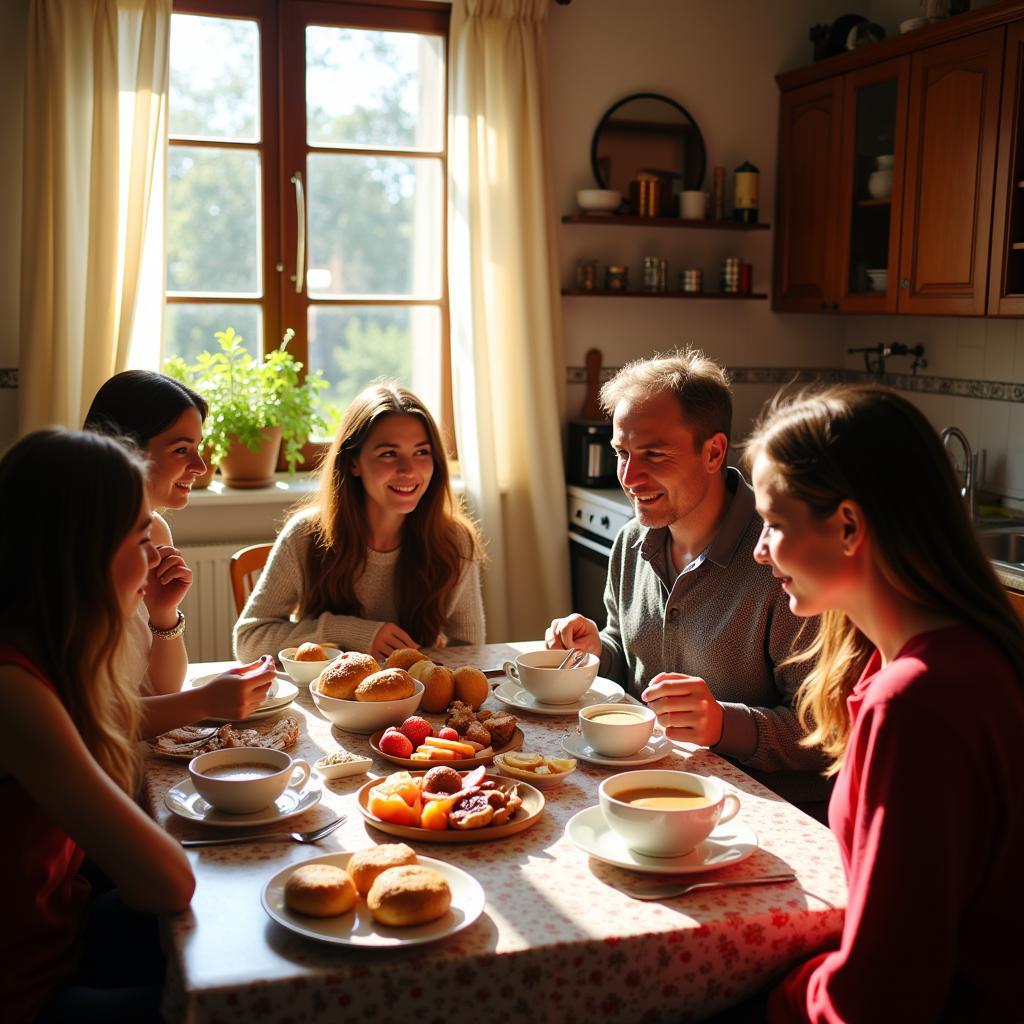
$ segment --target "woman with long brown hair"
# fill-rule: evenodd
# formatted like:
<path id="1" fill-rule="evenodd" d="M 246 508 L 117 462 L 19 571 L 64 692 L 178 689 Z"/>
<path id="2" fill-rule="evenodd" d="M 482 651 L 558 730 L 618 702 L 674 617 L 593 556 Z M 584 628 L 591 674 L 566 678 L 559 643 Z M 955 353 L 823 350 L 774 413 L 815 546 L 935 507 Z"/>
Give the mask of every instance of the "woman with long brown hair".
<path id="1" fill-rule="evenodd" d="M 186 909 L 195 886 L 190 866 L 179 844 L 151 820 L 133 800 L 140 769 L 136 740 L 145 725 L 137 681 L 119 670 L 128 623 L 143 598 L 150 570 L 160 560 L 153 544 L 143 462 L 117 442 L 97 434 L 48 429 L 24 437 L 0 459 L 0 590 L 0 693 L 8 726 L 0 744 L 0 808 L 7 836 L 0 846 L 0 874 L 5 886 L 4 914 L 0 915 L 0 1015 L 5 1020 L 157 1020 L 160 976 L 155 913 Z M 85 855 L 117 885 L 117 891 L 93 898 L 80 870 Z M 85 970 L 89 956 L 106 967 L 104 981 Z M 67 505 L 68 494 L 76 496 L 73 511 Z"/>
<path id="2" fill-rule="evenodd" d="M 840 386 L 775 404 L 755 431 L 747 450 L 763 531 L 754 558 L 772 567 L 798 616 L 822 615 L 819 634 L 804 656 L 814 664 L 797 698 L 811 744 L 829 754 L 836 780 L 828 814 L 848 876 L 849 898 L 840 946 L 796 968 L 768 1002 L 769 1021 L 1011 1020 L 1021 1013 L 1015 981 L 1020 944 L 1012 941 L 1024 912 L 1019 876 L 1024 857 L 1024 741 L 1024 632 L 974 534 L 945 451 L 927 419 L 911 403 L 885 388 Z"/>
<path id="3" fill-rule="evenodd" d="M 476 530 L 453 497 L 444 446 L 433 418 L 418 397 L 394 382 L 369 386 L 351 402 L 321 469 L 317 496 L 286 524 L 234 630 L 235 651 L 243 660 L 305 641 L 328 643 L 385 659 L 394 650 L 455 642 L 484 643 L 484 621 L 479 578 L 480 551 Z"/>

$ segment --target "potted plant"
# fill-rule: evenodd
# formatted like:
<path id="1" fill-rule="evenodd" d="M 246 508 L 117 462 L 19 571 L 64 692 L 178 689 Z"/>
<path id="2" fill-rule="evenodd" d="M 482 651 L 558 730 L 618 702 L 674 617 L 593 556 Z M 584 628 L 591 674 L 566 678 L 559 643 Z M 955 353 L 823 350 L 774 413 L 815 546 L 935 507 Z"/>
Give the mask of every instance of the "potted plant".
<path id="1" fill-rule="evenodd" d="M 165 372 L 198 391 L 209 403 L 210 411 L 206 422 L 204 444 L 211 463 L 218 465 L 227 486 L 246 488 L 267 486 L 272 483 L 279 450 L 283 445 L 283 456 L 290 473 L 303 461 L 302 448 L 314 431 L 322 431 L 325 425 L 319 407 L 318 392 L 327 386 L 320 370 L 299 380 L 303 365 L 286 348 L 295 332 L 287 329 L 280 346 L 256 360 L 243 348 L 243 338 L 230 327 L 216 334 L 220 351 L 200 353 L 196 363 L 188 366 L 179 356 L 165 363 Z"/>

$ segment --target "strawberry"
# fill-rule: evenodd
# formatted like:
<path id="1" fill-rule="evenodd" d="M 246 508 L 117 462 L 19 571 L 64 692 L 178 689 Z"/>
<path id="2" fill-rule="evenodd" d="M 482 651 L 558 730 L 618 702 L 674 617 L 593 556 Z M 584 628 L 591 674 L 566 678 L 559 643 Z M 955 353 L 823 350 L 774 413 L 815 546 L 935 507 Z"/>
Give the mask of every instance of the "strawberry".
<path id="1" fill-rule="evenodd" d="M 446 726 L 438 730 L 437 735 L 438 738 L 450 740 L 459 740 L 460 736 L 455 729 Z"/>
<path id="2" fill-rule="evenodd" d="M 409 739 L 414 746 L 418 746 L 422 744 L 425 738 L 433 734 L 432 726 L 423 718 L 419 716 L 411 716 L 405 720 L 399 728 L 399 731 Z"/>
<path id="3" fill-rule="evenodd" d="M 380 739 L 379 748 L 382 752 L 392 756 L 407 758 L 413 753 L 414 747 L 412 741 L 405 735 L 397 730 L 388 730 Z"/>

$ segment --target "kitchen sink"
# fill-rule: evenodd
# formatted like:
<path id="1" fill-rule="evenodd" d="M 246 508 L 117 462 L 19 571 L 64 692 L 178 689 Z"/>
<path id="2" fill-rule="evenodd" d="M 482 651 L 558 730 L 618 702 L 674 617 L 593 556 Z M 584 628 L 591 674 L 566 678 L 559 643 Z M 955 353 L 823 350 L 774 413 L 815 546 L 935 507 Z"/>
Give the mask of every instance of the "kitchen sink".
<path id="1" fill-rule="evenodd" d="M 1024 521 L 1016 521 L 1011 524 L 1001 524 L 997 526 L 982 524 L 978 526 L 979 539 L 983 549 L 990 559 L 1013 565 L 1024 565 Z"/>

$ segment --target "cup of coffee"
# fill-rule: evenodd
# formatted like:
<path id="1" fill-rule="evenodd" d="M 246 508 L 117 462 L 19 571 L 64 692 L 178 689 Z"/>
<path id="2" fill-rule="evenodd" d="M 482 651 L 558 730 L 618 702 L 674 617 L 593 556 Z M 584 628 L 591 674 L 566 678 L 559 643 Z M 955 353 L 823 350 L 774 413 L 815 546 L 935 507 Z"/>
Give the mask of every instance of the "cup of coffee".
<path id="1" fill-rule="evenodd" d="M 506 661 L 503 666 L 506 676 L 520 685 L 535 697 L 537 701 L 547 704 L 569 704 L 578 700 L 590 687 L 597 675 L 599 660 L 595 654 L 587 654 L 582 664 L 575 668 L 558 668 L 569 652 L 562 650 L 542 650 L 519 655 L 514 662 Z"/>
<path id="2" fill-rule="evenodd" d="M 676 857 L 687 854 L 710 835 L 719 824 L 729 821 L 739 812 L 739 797 L 725 791 L 723 784 L 717 779 L 674 770 L 641 770 L 617 774 L 604 780 L 599 787 L 599 804 L 607 824 L 635 853 L 656 858 Z"/>
<path id="3" fill-rule="evenodd" d="M 221 811 L 234 814 L 246 814 L 262 810 L 275 802 L 287 788 L 300 789 L 308 779 L 311 769 L 306 761 L 292 758 L 282 751 L 253 747 L 233 747 L 200 754 L 189 763 L 189 773 L 196 791 L 210 804 Z"/>
<path id="4" fill-rule="evenodd" d="M 595 705 L 582 709 L 579 713 L 579 727 L 584 740 L 597 754 L 607 757 L 625 757 L 634 754 L 645 746 L 651 738 L 656 721 L 656 715 L 650 707 L 628 704 L 608 703 Z"/>
<path id="5" fill-rule="evenodd" d="M 697 190 L 686 190 L 679 193 L 680 215 L 682 219 L 701 220 L 707 217 L 707 208 L 709 193 Z"/>

